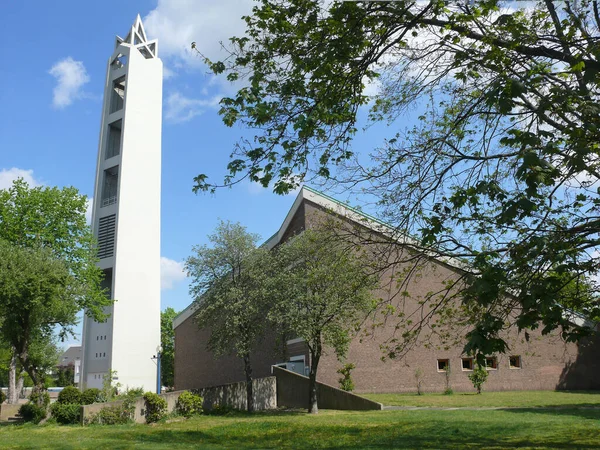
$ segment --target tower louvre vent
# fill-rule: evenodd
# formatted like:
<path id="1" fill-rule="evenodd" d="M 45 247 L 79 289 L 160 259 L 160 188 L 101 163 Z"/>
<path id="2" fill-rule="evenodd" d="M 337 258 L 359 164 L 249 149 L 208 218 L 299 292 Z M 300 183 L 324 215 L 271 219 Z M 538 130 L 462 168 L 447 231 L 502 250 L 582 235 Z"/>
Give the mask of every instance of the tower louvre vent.
<path id="1" fill-rule="evenodd" d="M 116 224 L 116 214 L 100 218 L 98 229 L 98 258 L 101 259 L 111 257 L 114 255 L 114 248 Z"/>

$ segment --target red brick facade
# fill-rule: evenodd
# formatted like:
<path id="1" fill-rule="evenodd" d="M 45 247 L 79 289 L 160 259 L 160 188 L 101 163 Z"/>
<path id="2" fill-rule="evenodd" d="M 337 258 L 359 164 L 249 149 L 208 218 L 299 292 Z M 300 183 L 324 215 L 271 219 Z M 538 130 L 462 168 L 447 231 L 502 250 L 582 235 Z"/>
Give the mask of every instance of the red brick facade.
<path id="1" fill-rule="evenodd" d="M 339 375 L 335 372 L 347 362 L 353 362 L 356 367 L 352 373 L 357 392 L 415 392 L 417 388 L 416 373 L 421 373 L 421 387 L 426 392 L 439 392 L 445 390 L 447 384 L 456 391 L 470 391 L 474 389 L 468 378 L 470 371 L 463 369 L 462 345 L 445 345 L 426 332 L 428 346 L 423 339 L 401 358 L 383 361 L 380 345 L 395 334 L 396 321 L 389 320 L 369 337 L 356 337 L 352 342 L 346 359 L 342 364 L 331 351 L 322 357 L 319 365 L 318 380 L 337 387 Z M 600 389 L 600 340 L 577 344 L 564 342 L 556 335 L 542 336 L 539 331 L 532 331 L 528 341 L 515 330 L 510 330 L 505 337 L 510 347 L 509 353 L 496 355 L 496 368 L 490 370 L 485 390 L 511 390 Z M 190 314 L 186 319 L 177 323 L 175 330 L 175 386 L 176 390 L 211 386 L 244 380 L 242 360 L 231 357 L 215 359 L 205 348 L 209 330 L 199 330 Z M 423 267 L 418 277 L 413 278 L 408 286 L 409 297 L 396 298 L 398 293 L 383 289 L 376 292 L 377 296 L 388 300 L 409 314 L 420 309 L 418 300 L 442 287 L 445 280 L 453 279 L 455 272 L 445 265 L 431 262 Z M 305 198 L 299 203 L 293 215 L 286 220 L 286 227 L 279 232 L 281 242 L 300 230 L 312 226 L 323 210 L 322 206 Z M 254 377 L 269 376 L 271 365 L 287 360 L 282 355 L 276 356 L 274 337 L 267 337 L 253 356 Z M 287 347 L 287 356 L 308 355 L 302 343 L 293 343 Z M 448 360 L 450 375 L 438 369 L 438 360 Z M 390 269 L 382 275 L 382 285 L 387 286 L 392 275 Z M 515 357 L 512 362 L 519 367 L 510 367 L 510 356 Z"/>

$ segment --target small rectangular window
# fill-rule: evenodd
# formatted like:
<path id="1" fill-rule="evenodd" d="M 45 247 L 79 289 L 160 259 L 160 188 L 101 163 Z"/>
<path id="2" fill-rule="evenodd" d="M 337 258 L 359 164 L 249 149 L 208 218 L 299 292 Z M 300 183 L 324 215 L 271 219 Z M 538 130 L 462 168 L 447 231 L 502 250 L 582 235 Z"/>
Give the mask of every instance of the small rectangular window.
<path id="1" fill-rule="evenodd" d="M 497 369 L 497 361 L 496 357 L 487 357 L 486 360 L 486 369 L 490 370 L 494 370 Z"/>
<path id="2" fill-rule="evenodd" d="M 522 367 L 521 362 L 521 357 L 517 355 L 515 355 L 509 357 L 509 364 L 511 369 L 519 369 Z"/>
<path id="3" fill-rule="evenodd" d="M 445 372 L 448 370 L 449 366 L 449 360 L 447 359 L 438 359 L 437 362 L 437 368 L 438 372 Z"/>
<path id="4" fill-rule="evenodd" d="M 462 370 L 465 371 L 472 371 L 473 369 L 473 358 L 462 358 Z"/>

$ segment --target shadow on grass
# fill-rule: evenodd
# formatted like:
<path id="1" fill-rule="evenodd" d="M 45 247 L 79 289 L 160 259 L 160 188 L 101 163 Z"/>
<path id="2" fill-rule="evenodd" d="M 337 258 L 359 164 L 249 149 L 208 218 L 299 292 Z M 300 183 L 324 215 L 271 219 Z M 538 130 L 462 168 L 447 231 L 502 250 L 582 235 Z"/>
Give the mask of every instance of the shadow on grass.
<path id="1" fill-rule="evenodd" d="M 532 408 L 503 408 L 502 411 L 518 414 L 531 414 L 531 413 L 543 415 L 548 415 L 558 417 L 571 416 L 598 421 L 600 418 L 600 408 L 598 404 L 592 404 L 588 405 L 580 404 L 574 404 L 572 405 L 557 405 Z"/>
<path id="2" fill-rule="evenodd" d="M 407 416 L 393 416 L 374 422 L 369 418 L 356 417 L 357 423 L 330 423 L 301 419 L 293 421 L 267 420 L 263 422 L 250 421 L 239 415 L 235 417 L 225 417 L 220 421 L 202 429 L 193 429 L 195 425 L 199 428 L 203 426 L 201 418 L 197 423 L 190 422 L 185 429 L 165 429 L 157 426 L 148 432 L 140 427 L 127 431 L 130 446 L 141 444 L 149 448 L 171 448 L 195 446 L 199 448 L 233 448 L 239 450 L 255 448 L 310 448 L 333 449 L 386 448 L 416 448 L 545 447 L 569 449 L 573 448 L 590 447 L 589 443 L 598 439 L 598 428 L 591 427 L 572 434 L 559 432 L 551 433 L 552 425 L 546 430 L 533 432 L 536 426 L 544 426 L 545 421 L 537 419 L 506 421 L 507 420 L 465 422 L 464 418 L 445 415 L 434 420 L 434 415 Z M 102 445 L 110 444 L 113 449 L 123 443 L 124 433 L 107 429 L 102 436 Z M 600 413 L 596 412 L 595 418 L 600 418 Z"/>
<path id="3" fill-rule="evenodd" d="M 296 429 L 290 430 L 272 429 L 268 432 L 257 433 L 258 430 L 250 430 L 245 434 L 240 434 L 229 427 L 220 427 L 209 432 L 186 430 L 160 430 L 137 441 L 158 446 L 165 443 L 174 448 L 191 444 L 207 448 L 216 447 L 242 449 L 267 448 L 311 448 L 334 449 L 389 448 L 451 448 L 480 447 L 538 447 L 547 443 L 542 440 L 491 438 L 485 436 L 491 433 L 496 436 L 511 435 L 511 429 L 504 427 L 480 430 L 476 433 L 472 433 L 458 427 L 431 429 L 409 432 L 396 426 L 385 426 L 381 425 L 376 427 L 334 426 L 321 427 L 317 430 Z M 581 448 L 581 443 L 574 443 L 565 438 L 562 442 L 552 442 L 549 446 L 556 448 L 572 449 Z"/>

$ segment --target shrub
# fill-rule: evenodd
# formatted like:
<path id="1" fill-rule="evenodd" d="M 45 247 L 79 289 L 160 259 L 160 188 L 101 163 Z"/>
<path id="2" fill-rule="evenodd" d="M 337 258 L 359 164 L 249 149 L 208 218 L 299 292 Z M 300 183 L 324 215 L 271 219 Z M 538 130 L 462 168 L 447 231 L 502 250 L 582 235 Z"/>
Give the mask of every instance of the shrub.
<path id="1" fill-rule="evenodd" d="M 209 410 L 204 411 L 205 414 L 214 415 L 218 416 L 227 415 L 237 410 L 232 407 L 228 405 L 227 405 L 215 404 L 217 405 L 213 405 L 211 409 Z"/>
<path id="2" fill-rule="evenodd" d="M 343 376 L 338 379 L 339 384 L 341 389 L 349 392 L 353 391 L 355 387 L 353 381 L 351 377 L 351 372 L 356 366 L 352 363 L 344 365 L 341 369 L 337 370 L 338 375 L 339 374 Z"/>
<path id="3" fill-rule="evenodd" d="M 38 405 L 36 404 L 41 404 L 43 407 L 46 411 L 50 403 L 50 397 L 47 391 L 33 391 L 31 395 L 30 394 L 29 402 Z"/>
<path id="4" fill-rule="evenodd" d="M 200 396 L 192 393 L 188 391 L 181 393 L 178 399 L 176 405 L 176 409 L 177 413 L 185 417 L 190 417 L 194 415 L 201 414 L 202 410 L 203 398 Z"/>
<path id="5" fill-rule="evenodd" d="M 126 392 L 118 397 L 125 396 L 128 398 L 136 398 L 141 397 L 144 395 L 144 391 L 143 387 L 139 387 L 137 388 L 129 388 L 125 391 Z"/>
<path id="6" fill-rule="evenodd" d="M 59 394 L 57 400 L 58 403 L 65 404 L 81 404 L 81 393 L 76 387 L 72 386 L 66 386 Z"/>
<path id="7" fill-rule="evenodd" d="M 99 389 L 95 388 L 91 388 L 84 390 L 81 394 L 80 403 L 83 405 L 87 405 L 95 403 L 99 401 L 100 396 L 101 392 Z"/>
<path id="8" fill-rule="evenodd" d="M 124 405 L 116 405 L 114 406 L 109 406 L 102 409 L 97 413 L 86 419 L 86 424 L 94 424 L 111 425 L 126 424 L 132 422 L 132 414 L 126 409 Z"/>
<path id="9" fill-rule="evenodd" d="M 482 385 L 486 382 L 488 375 L 486 368 L 478 364 L 474 370 L 468 377 L 473 384 L 477 391 L 477 395 L 481 393 Z"/>
<path id="10" fill-rule="evenodd" d="M 445 395 L 453 395 L 453 393 L 454 393 L 452 388 L 449 387 L 445 389 L 443 393 Z"/>
<path id="11" fill-rule="evenodd" d="M 1 404 L 5 401 L 7 397 L 5 393 L 1 390 L 0 391 L 0 404 Z"/>
<path id="12" fill-rule="evenodd" d="M 25 422 L 32 422 L 37 424 L 47 416 L 47 408 L 43 406 L 39 406 L 35 403 L 30 402 L 23 405 L 19 408 L 19 414 Z"/>
<path id="13" fill-rule="evenodd" d="M 145 401 L 145 411 L 146 423 L 153 423 L 158 421 L 162 419 L 165 415 L 167 411 L 167 404 L 166 400 L 159 396 L 158 394 L 150 392 L 146 392 L 143 397 Z"/>
<path id="14" fill-rule="evenodd" d="M 60 424 L 76 424 L 80 423 L 81 417 L 81 405 L 79 404 L 71 403 L 57 402 L 51 405 L 50 409 L 52 417 Z"/>

